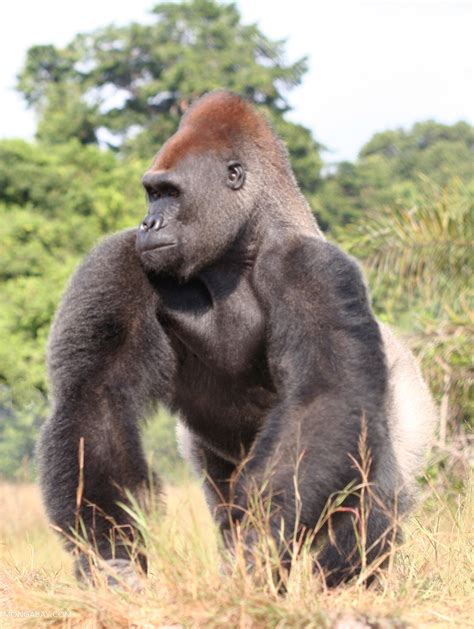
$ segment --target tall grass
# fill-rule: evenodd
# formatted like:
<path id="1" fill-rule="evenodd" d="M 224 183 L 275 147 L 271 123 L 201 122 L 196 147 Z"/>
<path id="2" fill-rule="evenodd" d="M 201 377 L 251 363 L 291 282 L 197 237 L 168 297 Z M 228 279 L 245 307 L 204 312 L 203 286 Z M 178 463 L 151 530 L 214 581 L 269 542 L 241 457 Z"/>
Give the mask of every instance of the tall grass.
<path id="1" fill-rule="evenodd" d="M 94 588 L 78 585 L 72 578 L 71 559 L 62 549 L 56 535 L 49 529 L 41 507 L 38 489 L 32 485 L 0 485 L 0 627 L 56 625 L 90 627 L 158 627 L 168 625 L 195 627 L 377 627 L 430 626 L 473 627 L 472 600 L 474 498 L 472 481 L 460 492 L 447 501 L 434 486 L 428 486 L 423 506 L 405 524 L 405 539 L 392 567 L 377 583 L 368 589 L 356 583 L 331 591 L 326 590 L 321 579 L 311 573 L 309 557 L 303 552 L 288 580 L 285 595 L 279 594 L 271 577 L 254 579 L 237 563 L 232 572 L 222 572 L 222 551 L 215 526 L 208 512 L 198 482 L 189 482 L 166 490 L 167 513 L 159 518 L 152 515 L 141 523 L 146 529 L 150 573 L 138 593 L 126 587 L 111 589 L 103 581 Z"/>

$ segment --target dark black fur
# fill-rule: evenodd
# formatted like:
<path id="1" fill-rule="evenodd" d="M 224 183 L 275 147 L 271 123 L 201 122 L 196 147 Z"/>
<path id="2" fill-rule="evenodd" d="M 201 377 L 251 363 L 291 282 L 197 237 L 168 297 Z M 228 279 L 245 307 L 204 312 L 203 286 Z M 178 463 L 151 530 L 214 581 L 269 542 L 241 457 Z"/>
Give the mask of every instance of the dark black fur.
<path id="1" fill-rule="evenodd" d="M 42 488 L 50 517 L 55 524 L 68 532 L 79 514 L 103 557 L 127 557 L 128 550 L 119 544 L 113 550 L 108 542 L 112 526 L 105 513 L 133 537 L 133 527 L 126 513 L 115 503 L 125 500 L 124 489 L 137 493 L 150 481 L 139 438 L 139 422 L 158 401 L 179 413 L 192 434 L 195 463 L 208 474 L 207 493 L 212 507 L 232 500 L 231 518 L 240 519 L 247 504 L 249 487 L 262 482 L 270 466 L 272 470 L 266 493 L 272 495 L 272 521 L 277 531 L 283 518 L 289 538 L 295 526 L 295 463 L 299 456 L 298 489 L 302 501 L 299 527 L 312 531 L 329 497 L 360 478 L 353 462 L 359 460 L 361 426 L 365 422 L 372 461 L 370 477 L 376 479 L 379 466 L 391 464 L 386 406 L 387 376 L 381 338 L 358 266 L 346 255 L 322 238 L 295 184 L 283 150 L 275 138 L 269 156 L 258 142 L 237 128 L 233 152 L 219 146 L 183 156 L 173 168 L 160 169 L 159 159 L 144 181 L 150 197 L 149 215 L 143 227 L 113 236 L 99 246 L 78 271 L 67 292 L 55 322 L 50 340 L 49 364 L 54 400 L 53 414 L 43 429 L 39 450 Z M 317 558 L 332 585 L 353 575 L 358 566 L 351 516 L 336 516 L 336 545 L 328 543 Z M 387 549 L 379 540 L 388 527 L 387 515 L 373 504 L 367 519 L 369 545 L 376 542 L 370 560 Z M 80 511 L 76 514 L 76 490 L 79 480 L 78 451 L 81 436 L 85 445 L 84 490 Z M 230 177 L 229 162 L 242 164 L 245 182 Z M 229 524 L 228 510 L 216 510 L 224 530 Z M 390 503 L 389 487 L 380 487 L 375 490 Z"/>

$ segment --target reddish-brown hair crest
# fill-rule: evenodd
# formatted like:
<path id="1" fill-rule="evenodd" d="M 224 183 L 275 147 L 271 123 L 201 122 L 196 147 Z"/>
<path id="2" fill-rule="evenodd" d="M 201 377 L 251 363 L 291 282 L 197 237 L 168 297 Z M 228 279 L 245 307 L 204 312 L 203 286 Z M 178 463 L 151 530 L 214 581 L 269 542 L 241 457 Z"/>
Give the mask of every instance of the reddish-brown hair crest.
<path id="1" fill-rule="evenodd" d="M 270 127 L 264 118 L 256 110 L 252 105 L 236 94 L 226 91 L 217 91 L 209 94 L 196 101 L 183 117 L 178 130 L 166 143 L 158 154 L 153 166 L 153 170 L 168 170 L 189 154 L 215 150 L 231 149 L 240 138 L 250 138 L 259 145 L 271 147 L 275 140 Z"/>

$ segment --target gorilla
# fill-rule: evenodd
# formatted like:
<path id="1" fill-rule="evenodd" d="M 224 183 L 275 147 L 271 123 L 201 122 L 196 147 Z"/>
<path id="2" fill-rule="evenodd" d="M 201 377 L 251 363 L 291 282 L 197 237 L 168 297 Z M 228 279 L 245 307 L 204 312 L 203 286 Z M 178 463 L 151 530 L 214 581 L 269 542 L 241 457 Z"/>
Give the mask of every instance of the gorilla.
<path id="1" fill-rule="evenodd" d="M 250 558 L 256 535 L 248 521 L 254 490 L 268 507 L 268 527 L 285 565 L 291 566 L 290 540 L 308 538 L 315 530 L 315 566 L 331 587 L 358 575 L 363 565 L 382 563 L 398 533 L 398 515 L 408 511 L 414 496 L 414 481 L 430 439 L 436 410 L 411 354 L 374 318 L 362 275 L 355 261 L 324 238 L 290 168 L 287 151 L 264 117 L 239 96 L 222 90 L 200 98 L 186 112 L 177 131 L 162 147 L 142 181 L 148 198 L 148 213 L 139 227 L 109 237 L 92 252 L 72 279 L 55 319 L 49 341 L 48 364 L 54 402 L 52 414 L 43 427 L 38 450 L 41 486 L 49 518 L 62 530 L 70 533 L 80 520 L 91 544 L 104 560 L 124 564 L 137 558 L 146 571 L 144 554 L 131 558 L 129 544 L 140 537 L 123 503 L 143 495 L 151 481 L 140 439 L 140 422 L 159 402 L 179 416 L 178 433 L 182 451 L 204 478 L 206 498 L 230 548 L 237 530 L 242 531 Z M 329 500 L 343 492 L 345 501 L 319 529 Z M 360 533 L 365 539 L 365 557 L 360 551 Z"/>

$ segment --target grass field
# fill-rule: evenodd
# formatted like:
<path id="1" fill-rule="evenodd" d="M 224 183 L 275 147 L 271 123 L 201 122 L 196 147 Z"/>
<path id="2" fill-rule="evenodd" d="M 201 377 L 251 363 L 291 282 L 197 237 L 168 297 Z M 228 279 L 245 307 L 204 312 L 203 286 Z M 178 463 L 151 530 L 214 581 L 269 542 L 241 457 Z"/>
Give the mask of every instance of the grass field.
<path id="1" fill-rule="evenodd" d="M 310 573 L 304 556 L 290 576 L 286 596 L 277 594 L 270 578 L 256 582 L 237 567 L 232 575 L 222 575 L 218 537 L 197 483 L 187 482 L 167 490 L 167 514 L 148 523 L 150 574 L 139 593 L 123 589 L 109 589 L 105 584 L 94 589 L 78 586 L 72 578 L 70 558 L 63 550 L 56 534 L 49 529 L 42 510 L 38 488 L 30 484 L 0 484 L 0 627 L 32 626 L 107 627 L 334 627 L 341 629 L 420 627 L 474 627 L 473 554 L 474 501 L 471 482 L 466 490 L 448 497 L 431 487 L 418 511 L 405 526 L 405 541 L 390 572 L 369 589 L 354 584 L 332 591 L 325 591 L 319 579 Z"/>

